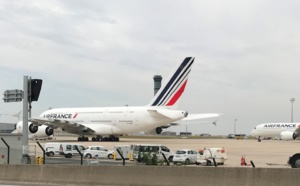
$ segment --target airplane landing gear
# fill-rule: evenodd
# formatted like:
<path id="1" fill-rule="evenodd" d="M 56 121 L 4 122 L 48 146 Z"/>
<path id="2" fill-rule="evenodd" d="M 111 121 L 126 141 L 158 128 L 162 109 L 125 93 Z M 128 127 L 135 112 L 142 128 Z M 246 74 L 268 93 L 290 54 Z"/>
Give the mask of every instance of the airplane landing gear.
<path id="1" fill-rule="evenodd" d="M 111 136 L 108 137 L 108 141 L 114 141 L 118 142 L 119 140 L 119 138 L 111 135 Z"/>
<path id="2" fill-rule="evenodd" d="M 99 141 L 113 141 L 118 142 L 119 141 L 119 137 L 117 137 L 112 135 L 108 137 L 103 137 L 102 140 Z M 93 139 L 92 138 L 92 140 L 93 140 Z"/>
<path id="3" fill-rule="evenodd" d="M 99 135 L 95 136 L 97 137 L 92 137 L 91 140 L 94 141 L 112 141 L 117 142 L 119 141 L 119 137 L 118 137 L 111 135 L 108 137 L 103 137 Z M 78 136 L 78 141 L 89 141 L 89 138 L 85 136 L 80 136 L 79 138 Z"/>
<path id="4" fill-rule="evenodd" d="M 83 137 L 78 137 L 78 141 L 89 141 L 88 137 L 82 136 Z"/>
<path id="5" fill-rule="evenodd" d="M 97 137 L 92 137 L 92 141 L 102 141 L 102 136 L 95 136 Z"/>

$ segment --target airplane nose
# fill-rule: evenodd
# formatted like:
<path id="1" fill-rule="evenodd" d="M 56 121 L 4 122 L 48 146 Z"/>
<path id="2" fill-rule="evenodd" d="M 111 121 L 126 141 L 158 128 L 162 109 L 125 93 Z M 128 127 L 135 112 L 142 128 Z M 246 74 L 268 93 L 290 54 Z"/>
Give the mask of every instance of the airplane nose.
<path id="1" fill-rule="evenodd" d="M 256 136 L 256 131 L 253 129 L 251 132 L 251 136 Z"/>

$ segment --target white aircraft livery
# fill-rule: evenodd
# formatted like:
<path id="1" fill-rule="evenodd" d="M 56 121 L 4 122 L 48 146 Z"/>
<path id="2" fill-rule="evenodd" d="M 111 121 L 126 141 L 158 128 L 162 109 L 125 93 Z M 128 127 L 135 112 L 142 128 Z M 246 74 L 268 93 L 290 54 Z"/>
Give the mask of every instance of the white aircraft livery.
<path id="1" fill-rule="evenodd" d="M 178 66 L 172 74 L 166 80 L 155 96 L 147 106 L 131 107 L 132 106 L 116 107 L 102 107 L 80 108 L 60 108 L 48 110 L 44 112 L 38 117 L 28 119 L 32 122 L 29 125 L 29 129 L 30 133 L 35 133 L 41 130 L 48 135 L 53 134 L 53 129 L 59 128 L 66 132 L 79 135 L 78 140 L 81 141 L 86 141 L 90 140 L 85 136 L 93 136 L 91 141 L 119 141 L 119 136 L 126 134 L 141 132 L 155 133 L 160 134 L 162 129 L 171 126 L 173 123 L 182 119 L 189 120 L 188 111 L 176 110 L 176 104 L 184 91 L 187 83 L 189 73 L 194 62 L 195 57 L 186 57 Z M 198 119 L 216 117 L 220 116 L 220 114 L 208 113 L 210 114 L 201 114 L 191 115 L 191 119 Z"/>
<path id="2" fill-rule="evenodd" d="M 295 140 L 298 136 L 299 138 L 300 130 L 300 123 L 267 123 L 263 124 L 260 124 L 255 127 L 251 132 L 252 137 L 253 136 L 260 137 L 278 137 L 283 140 Z"/>

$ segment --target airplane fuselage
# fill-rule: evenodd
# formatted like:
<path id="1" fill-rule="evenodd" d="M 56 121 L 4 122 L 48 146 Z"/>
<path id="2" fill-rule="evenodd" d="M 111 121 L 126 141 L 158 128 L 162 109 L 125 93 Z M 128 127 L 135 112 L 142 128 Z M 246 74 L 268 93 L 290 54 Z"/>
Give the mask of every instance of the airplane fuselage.
<path id="1" fill-rule="evenodd" d="M 292 132 L 296 130 L 300 124 L 294 123 L 264 123 L 266 124 L 261 124 L 256 126 L 251 132 L 252 137 L 253 136 L 270 137 L 280 137 L 281 133 L 285 131 L 289 131 Z"/>
<path id="2" fill-rule="evenodd" d="M 83 126 L 82 131 L 75 127 L 73 129 L 69 124 L 67 128 L 61 127 L 64 131 L 75 134 L 84 135 L 119 135 L 133 133 L 152 129 L 181 119 L 186 117 L 186 112 L 177 110 L 170 110 L 166 108 L 162 107 L 97 107 L 91 108 L 66 108 L 54 109 L 46 111 L 39 116 L 42 117 L 54 120 L 63 120 L 68 121 L 72 123 L 77 123 L 81 125 L 93 130 L 86 130 Z"/>

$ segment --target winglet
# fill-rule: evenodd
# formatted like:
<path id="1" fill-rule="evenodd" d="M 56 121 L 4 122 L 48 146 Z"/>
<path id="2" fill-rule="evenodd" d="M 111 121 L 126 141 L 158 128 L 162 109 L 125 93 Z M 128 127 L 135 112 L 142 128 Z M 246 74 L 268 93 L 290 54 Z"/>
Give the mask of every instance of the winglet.
<path id="1" fill-rule="evenodd" d="M 18 121 L 22 120 L 21 119 L 21 112 L 23 111 L 19 111 L 19 112 L 11 116 L 14 117 L 18 118 Z"/>

